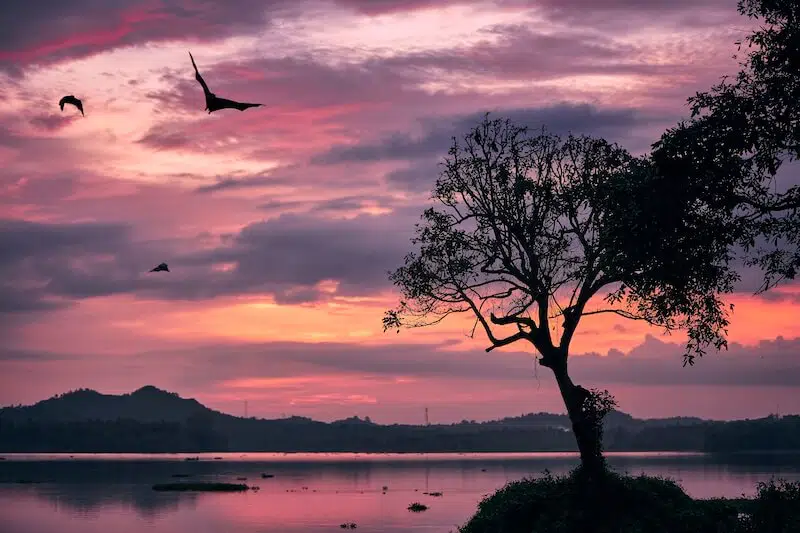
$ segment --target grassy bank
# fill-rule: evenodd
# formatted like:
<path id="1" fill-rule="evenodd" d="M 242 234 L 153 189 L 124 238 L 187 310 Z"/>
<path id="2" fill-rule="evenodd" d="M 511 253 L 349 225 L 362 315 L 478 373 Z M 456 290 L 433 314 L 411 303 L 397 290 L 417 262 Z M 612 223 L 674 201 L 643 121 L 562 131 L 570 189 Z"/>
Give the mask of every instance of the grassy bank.
<path id="1" fill-rule="evenodd" d="M 693 499 L 673 480 L 642 475 L 635 477 L 609 472 L 600 477 L 589 478 L 574 470 L 570 475 L 555 477 L 546 472 L 543 477 L 512 482 L 483 500 L 471 520 L 459 529 L 459 533 L 785 533 L 800 531 L 800 484 L 775 481 L 758 484 L 758 495 L 752 499 Z"/>

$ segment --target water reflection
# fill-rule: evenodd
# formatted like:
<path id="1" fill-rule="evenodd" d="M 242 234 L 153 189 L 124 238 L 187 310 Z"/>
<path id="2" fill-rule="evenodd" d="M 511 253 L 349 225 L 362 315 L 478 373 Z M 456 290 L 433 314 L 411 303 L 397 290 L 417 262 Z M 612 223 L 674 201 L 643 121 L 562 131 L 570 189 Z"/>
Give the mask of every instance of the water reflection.
<path id="1" fill-rule="evenodd" d="M 360 531 L 410 531 L 422 529 L 446 532 L 467 520 L 481 498 L 512 480 L 540 475 L 545 470 L 563 474 L 577 464 L 573 454 L 409 455 L 261 454 L 229 454 L 216 461 L 212 454 L 197 461 L 185 461 L 183 456 L 133 457 L 109 456 L 42 457 L 5 455 L 8 460 L 0 462 L 0 514 L 4 520 L 4 533 L 43 533 L 57 529 L 62 533 L 113 530 L 117 533 L 141 531 L 254 532 L 329 531 L 344 522 L 356 522 Z M 701 455 L 648 454 L 613 454 L 609 460 L 615 470 L 637 474 L 642 472 L 676 478 L 692 496 L 699 497 L 753 495 L 756 483 L 774 475 L 800 481 L 800 455 L 709 457 Z M 259 486 L 261 491 L 235 494 L 153 492 L 151 484 L 180 481 L 213 481 L 236 482 L 237 478 L 247 478 L 246 483 Z M 431 507 L 424 513 L 408 513 L 407 506 L 417 500 Z M 425 492 L 443 492 L 441 497 L 432 497 Z M 19 485 L 19 479 L 34 482 Z M 262 473 L 275 476 L 262 479 Z"/>
<path id="2" fill-rule="evenodd" d="M 55 512 L 67 512 L 85 516 L 100 512 L 105 509 L 119 507 L 132 510 L 142 518 L 152 518 L 182 509 L 191 510 L 196 508 L 198 499 L 208 494 L 188 493 L 160 493 L 153 491 L 149 485 L 117 484 L 107 486 L 96 484 L 81 483 L 68 485 L 48 484 L 28 488 L 27 494 L 48 503 Z M 18 492 L 27 493 L 23 490 Z"/>

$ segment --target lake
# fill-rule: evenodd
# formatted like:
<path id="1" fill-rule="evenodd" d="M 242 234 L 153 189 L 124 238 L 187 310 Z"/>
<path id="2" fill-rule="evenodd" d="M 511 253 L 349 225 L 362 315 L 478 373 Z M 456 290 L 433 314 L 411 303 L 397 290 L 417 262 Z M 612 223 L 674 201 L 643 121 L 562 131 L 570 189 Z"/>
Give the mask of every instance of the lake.
<path id="1" fill-rule="evenodd" d="M 554 473 L 566 473 L 578 463 L 574 453 L 425 454 L 332 454 L 218 453 L 212 454 L 5 454 L 0 462 L 0 521 L 3 533 L 141 533 L 276 533 L 336 531 L 343 522 L 355 522 L 360 532 L 398 532 L 423 531 L 447 533 L 468 520 L 481 498 L 515 479 L 539 476 L 546 468 Z M 800 454 L 712 457 L 701 454 L 657 453 L 609 453 L 609 462 L 614 470 L 667 476 L 679 481 L 688 493 L 697 498 L 753 496 L 757 482 L 774 476 L 794 481 L 800 480 Z M 152 491 L 151 484 L 183 481 L 220 481 L 258 485 L 260 490 L 241 493 L 177 493 Z M 412 513 L 406 509 L 414 501 L 430 506 L 426 512 Z M 200 461 L 185 461 L 185 457 L 199 457 Z M 443 492 L 438 498 L 424 492 Z M 275 475 L 264 480 L 262 473 Z"/>

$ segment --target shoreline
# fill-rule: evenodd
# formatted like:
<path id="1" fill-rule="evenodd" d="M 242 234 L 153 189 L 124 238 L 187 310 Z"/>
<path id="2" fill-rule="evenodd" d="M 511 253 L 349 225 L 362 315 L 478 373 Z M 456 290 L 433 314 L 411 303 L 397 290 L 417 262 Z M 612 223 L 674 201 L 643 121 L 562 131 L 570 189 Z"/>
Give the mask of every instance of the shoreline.
<path id="1" fill-rule="evenodd" d="M 455 460 L 560 460 L 579 459 L 579 452 L 550 451 L 516 452 L 377 452 L 322 451 L 318 452 L 294 451 L 181 452 L 82 452 L 64 451 L 60 452 L 0 452 L 0 463 L 7 462 L 45 460 L 81 459 L 94 460 L 114 460 L 119 461 L 148 459 L 159 460 L 241 461 L 245 460 L 288 462 L 307 460 L 315 462 L 367 459 L 398 460 L 430 459 L 442 461 Z M 745 450 L 722 452 L 685 451 L 659 450 L 661 451 L 611 451 L 604 454 L 607 458 L 612 459 L 701 458 L 745 457 L 749 456 L 770 457 L 800 456 L 800 450 Z"/>
<path id="2" fill-rule="evenodd" d="M 298 456 L 352 458 L 373 457 L 391 458 L 430 457 L 463 459 L 468 458 L 490 458 L 494 457 L 499 459 L 554 458 L 570 459 L 579 457 L 579 452 L 551 451 L 507 452 L 500 451 L 495 452 L 370 452 L 332 451 L 260 451 L 210 452 L 81 452 L 64 451 L 60 452 L 0 452 L 0 457 L 8 461 L 13 458 L 30 457 L 42 458 L 53 457 L 63 457 L 76 458 L 85 457 L 123 459 L 127 458 L 164 457 L 180 459 L 197 457 L 208 460 L 224 460 L 239 459 L 251 455 L 282 457 Z M 678 451 L 663 450 L 659 451 L 617 451 L 604 453 L 605 457 L 624 457 L 639 458 L 662 457 L 706 457 L 716 455 L 712 453 L 699 451 Z M 791 453 L 800 454 L 800 450 Z"/>

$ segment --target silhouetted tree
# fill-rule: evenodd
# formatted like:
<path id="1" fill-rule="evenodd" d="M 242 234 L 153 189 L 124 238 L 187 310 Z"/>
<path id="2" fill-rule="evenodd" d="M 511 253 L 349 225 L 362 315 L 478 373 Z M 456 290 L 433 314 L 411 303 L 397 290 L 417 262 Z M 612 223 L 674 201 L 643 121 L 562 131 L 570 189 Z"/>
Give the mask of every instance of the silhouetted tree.
<path id="1" fill-rule="evenodd" d="M 553 371 L 569 415 L 583 465 L 592 470 L 603 465 L 600 443 L 602 417 L 615 405 L 608 392 L 590 391 L 572 382 L 567 365 L 570 345 L 582 316 L 613 313 L 632 319 L 641 319 L 667 328 L 688 327 L 697 340 L 695 348 L 721 337 L 720 330 L 727 324 L 724 311 L 716 304 L 715 293 L 726 288 L 728 280 L 708 271 L 703 256 L 687 266 L 683 276 L 673 276 L 658 265 L 630 262 L 622 251 L 629 243 L 617 219 L 621 213 L 638 212 L 632 219 L 643 221 L 647 216 L 628 195 L 651 172 L 649 163 L 602 139 L 570 136 L 565 140 L 546 132 L 530 137 L 526 129 L 502 120 L 489 120 L 488 116 L 460 143 L 455 139 L 433 195 L 439 206 L 427 209 L 412 242 L 420 247 L 419 252 L 407 255 L 405 264 L 389 276 L 404 294 L 400 306 L 384 316 L 384 329 L 436 324 L 451 314 L 470 313 L 489 339 L 488 351 L 520 341 L 528 341 L 540 355 L 539 363 Z M 603 289 L 613 290 L 601 308 L 588 308 L 589 301 Z M 500 334 L 502 326 L 513 326 L 515 331 Z M 618 304 L 624 299 L 629 305 L 627 310 Z"/>
<path id="2" fill-rule="evenodd" d="M 539 363 L 553 370 L 573 426 L 584 466 L 601 466 L 599 422 L 602 403 L 613 400 L 573 384 L 566 369 L 570 343 L 582 316 L 607 312 L 688 333 L 684 364 L 691 364 L 710 345 L 725 349 L 729 310 L 721 296 L 732 291 L 740 276 L 735 261 L 764 269 L 763 291 L 796 274 L 800 261 L 800 186 L 779 192 L 772 182 L 784 159 L 796 159 L 800 150 L 797 103 L 800 96 L 800 3 L 786 0 L 741 0 L 739 13 L 764 19 L 766 25 L 747 38 L 758 49 L 750 53 L 734 83 L 725 82 L 691 99 L 693 119 L 665 132 L 648 158 L 633 158 L 621 148 L 598 139 L 569 137 L 565 142 L 550 134 L 528 137 L 525 129 L 487 118 L 459 144 L 455 140 L 433 194 L 438 206 L 427 210 L 413 242 L 421 247 L 390 277 L 404 294 L 399 307 L 384 316 L 384 328 L 431 325 L 454 313 L 472 313 L 492 344 L 487 350 L 526 340 L 541 354 Z M 604 288 L 606 308 L 589 309 L 588 302 Z M 495 327 L 513 325 L 518 331 L 500 336 Z M 554 325 L 561 325 L 560 335 L 550 335 Z"/>

